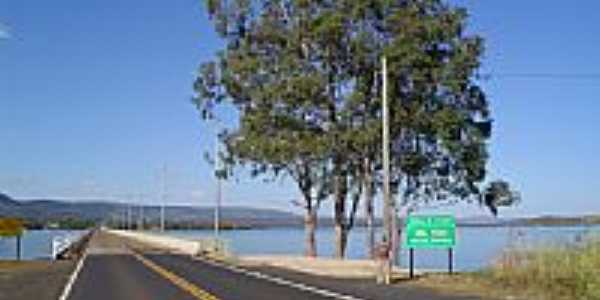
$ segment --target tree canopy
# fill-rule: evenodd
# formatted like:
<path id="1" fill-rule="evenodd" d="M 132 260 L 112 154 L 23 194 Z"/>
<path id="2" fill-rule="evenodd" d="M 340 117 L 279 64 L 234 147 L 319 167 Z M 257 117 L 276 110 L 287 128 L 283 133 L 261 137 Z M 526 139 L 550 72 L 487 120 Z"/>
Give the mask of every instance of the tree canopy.
<path id="1" fill-rule="evenodd" d="M 320 184 L 320 200 L 330 195 L 335 203 L 334 213 L 339 246 L 338 256 L 342 256 L 347 233 L 352 227 L 361 194 L 374 195 L 381 184 L 381 115 L 382 67 L 379 59 L 385 55 L 389 62 L 389 86 L 393 192 L 404 206 L 434 202 L 477 201 L 485 191 L 481 186 L 486 179 L 487 142 L 491 135 L 492 119 L 487 98 L 479 83 L 477 73 L 484 50 L 482 37 L 467 33 L 467 11 L 440 0 L 210 0 L 205 3 L 217 33 L 227 42 L 215 60 L 202 64 L 194 88 L 197 94 L 194 101 L 205 120 L 215 117 L 215 107 L 225 103 L 235 108 L 239 116 L 239 127 L 222 135 L 233 162 L 252 167 L 254 175 L 290 173 L 309 202 L 313 200 L 305 193 Z"/>

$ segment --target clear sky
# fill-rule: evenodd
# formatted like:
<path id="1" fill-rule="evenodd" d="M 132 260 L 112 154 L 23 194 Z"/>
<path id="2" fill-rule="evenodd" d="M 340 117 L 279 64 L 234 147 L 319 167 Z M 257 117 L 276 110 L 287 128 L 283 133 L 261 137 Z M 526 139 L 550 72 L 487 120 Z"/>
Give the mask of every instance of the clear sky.
<path id="1" fill-rule="evenodd" d="M 168 203 L 212 205 L 215 186 L 210 166 L 203 160 L 203 151 L 215 149 L 211 126 L 202 123 L 190 101 L 195 70 L 201 62 L 210 58 L 220 45 L 202 8 L 202 0 L 165 1 L 161 0 L 58 0 L 54 1 L 0 0 L 0 21 L 8 31 L 0 40 L 0 190 L 18 198 L 55 197 L 71 199 L 118 198 L 140 193 L 155 195 L 160 189 L 160 169 L 167 164 Z M 599 213 L 600 144 L 597 121 L 600 113 L 600 26 L 597 14 L 600 2 L 592 0 L 581 0 L 574 3 L 556 0 L 500 1 L 454 0 L 471 10 L 470 30 L 481 34 L 488 40 L 483 72 L 493 76 L 483 84 L 493 104 L 495 131 L 491 146 L 490 179 L 507 178 L 522 192 L 523 202 L 518 208 L 509 210 L 507 215 Z M 296 190 L 287 183 L 266 184 L 242 175 L 236 183 L 228 183 L 225 195 L 227 204 L 293 209 L 288 201 L 298 196 Z M 146 203 L 158 203 L 156 197 L 146 197 Z M 483 213 L 472 208 L 469 213 Z"/>

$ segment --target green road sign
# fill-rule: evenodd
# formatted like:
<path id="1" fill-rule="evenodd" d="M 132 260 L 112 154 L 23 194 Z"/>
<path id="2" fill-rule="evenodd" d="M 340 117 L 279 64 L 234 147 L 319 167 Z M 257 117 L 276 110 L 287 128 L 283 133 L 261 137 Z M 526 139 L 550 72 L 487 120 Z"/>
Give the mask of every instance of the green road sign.
<path id="1" fill-rule="evenodd" d="M 406 222 L 406 246 L 409 248 L 452 248 L 456 243 L 456 222 L 454 216 L 409 216 Z"/>

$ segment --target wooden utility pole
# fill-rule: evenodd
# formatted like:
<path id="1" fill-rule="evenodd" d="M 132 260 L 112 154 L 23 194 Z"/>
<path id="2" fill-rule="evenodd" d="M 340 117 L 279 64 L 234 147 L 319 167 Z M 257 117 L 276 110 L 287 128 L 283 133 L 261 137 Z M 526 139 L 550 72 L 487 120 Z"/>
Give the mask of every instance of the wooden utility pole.
<path id="1" fill-rule="evenodd" d="M 138 230 L 144 230 L 144 225 L 145 227 L 144 220 L 144 210 L 143 197 L 141 193 L 139 196 L 140 201 L 139 214 L 139 221 Z"/>
<path id="2" fill-rule="evenodd" d="M 162 189 L 161 194 L 160 215 L 160 231 L 164 233 L 165 227 L 165 211 L 166 191 L 166 181 L 167 171 L 167 167 L 166 163 L 163 167 L 162 174 Z"/>
<path id="3" fill-rule="evenodd" d="M 127 230 L 132 230 L 132 210 L 131 203 L 128 203 L 127 206 Z"/>
<path id="4" fill-rule="evenodd" d="M 219 238 L 220 228 L 220 219 L 222 196 L 222 180 L 221 176 L 223 171 L 222 168 L 223 168 L 221 159 L 220 154 L 219 140 L 217 136 L 215 147 L 215 174 L 217 182 L 216 199 L 214 214 L 214 232 L 215 238 Z"/>
<path id="5" fill-rule="evenodd" d="M 388 88 L 387 81 L 387 60 L 385 56 L 382 59 L 382 84 L 383 82 L 382 91 L 382 126 L 383 130 L 382 135 L 383 139 L 382 144 L 383 168 L 383 210 L 384 234 L 388 242 L 391 242 L 392 232 L 392 215 L 393 205 L 391 200 L 390 179 L 390 155 L 389 118 L 389 114 L 387 88 Z"/>
<path id="6" fill-rule="evenodd" d="M 384 236 L 388 245 L 387 250 L 388 248 L 388 264 L 386 277 L 390 279 L 392 263 L 395 259 L 395 250 L 397 247 L 397 231 L 395 219 L 396 214 L 394 202 L 391 195 L 390 182 L 390 141 L 389 118 L 388 87 L 388 79 L 387 60 L 384 55 L 381 62 L 382 64 L 382 120 L 382 133 L 383 179 L 383 210 Z"/>

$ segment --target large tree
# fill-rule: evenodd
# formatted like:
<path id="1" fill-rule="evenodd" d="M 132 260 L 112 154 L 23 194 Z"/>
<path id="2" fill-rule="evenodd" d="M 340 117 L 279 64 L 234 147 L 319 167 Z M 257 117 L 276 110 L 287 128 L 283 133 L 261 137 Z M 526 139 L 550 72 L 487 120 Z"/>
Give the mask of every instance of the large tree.
<path id="1" fill-rule="evenodd" d="M 373 199 L 381 184 L 381 105 L 382 79 L 380 57 L 387 56 L 389 63 L 389 85 L 393 191 L 400 201 L 400 210 L 408 210 L 422 203 L 468 201 L 481 198 L 487 155 L 486 149 L 491 130 L 491 118 L 488 101 L 476 77 L 483 51 L 482 37 L 466 33 L 467 12 L 440 0 L 209 0 L 206 5 L 217 31 L 227 43 L 215 61 L 204 64 L 195 85 L 197 96 L 195 100 L 204 117 L 211 118 L 216 104 L 225 102 L 235 108 L 239 117 L 239 128 L 223 135 L 233 161 L 252 166 L 256 174 L 289 174 L 295 180 L 305 202 L 308 238 L 314 242 L 315 207 L 330 194 L 333 201 L 336 238 L 335 256 L 344 257 L 349 232 L 352 229 L 362 193 L 364 197 L 369 230 L 368 246 L 371 253 L 374 244 Z M 315 247 L 309 244 L 307 253 L 313 255 Z M 318 197 L 311 196 L 314 189 L 319 189 Z"/>
<path id="2" fill-rule="evenodd" d="M 226 100 L 235 106 L 240 116 L 240 128 L 227 137 L 230 152 L 237 161 L 259 165 L 259 170 L 290 170 L 304 196 L 309 188 L 298 171 L 318 164 L 320 174 L 329 174 L 332 181 L 310 180 L 311 184 L 329 185 L 319 190 L 333 194 L 336 237 L 336 256 L 344 257 L 348 232 L 353 227 L 361 192 L 365 190 L 372 204 L 373 186 L 374 151 L 377 147 L 377 132 L 367 117 L 378 111 L 372 107 L 378 102 L 373 87 L 376 57 L 380 51 L 370 46 L 377 45 L 368 29 L 359 33 L 352 19 L 360 16 L 352 1 L 259 1 L 252 3 L 248 1 L 208 1 L 207 5 L 217 30 L 227 42 L 227 47 L 219 55 L 218 62 L 205 64 L 196 83 L 198 95 L 196 101 L 204 116 L 210 118 L 213 104 Z M 348 194 L 352 193 L 350 210 L 347 209 Z"/>
<path id="3" fill-rule="evenodd" d="M 260 10 L 255 12 L 249 1 L 207 1 L 209 14 L 214 18 L 216 29 L 228 42 L 226 50 L 222 51 L 217 62 L 204 64 L 195 86 L 199 98 L 194 99 L 206 118 L 213 118 L 213 105 L 225 100 L 236 108 L 239 118 L 239 128 L 223 136 L 233 162 L 250 167 L 255 175 L 276 175 L 287 174 L 295 181 L 302 195 L 307 235 L 306 255 L 316 256 L 315 232 L 318 208 L 329 192 L 328 177 L 329 167 L 325 158 L 329 150 L 323 115 L 324 107 L 327 103 L 326 78 L 320 68 L 313 64 L 315 54 L 311 51 L 305 35 L 312 20 L 308 8 L 297 8 L 293 13 L 279 1 L 266 1 L 260 4 Z"/>

